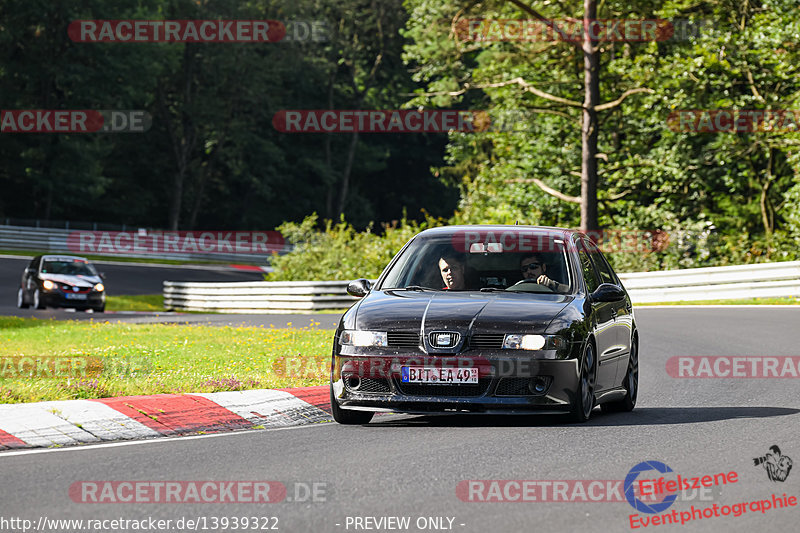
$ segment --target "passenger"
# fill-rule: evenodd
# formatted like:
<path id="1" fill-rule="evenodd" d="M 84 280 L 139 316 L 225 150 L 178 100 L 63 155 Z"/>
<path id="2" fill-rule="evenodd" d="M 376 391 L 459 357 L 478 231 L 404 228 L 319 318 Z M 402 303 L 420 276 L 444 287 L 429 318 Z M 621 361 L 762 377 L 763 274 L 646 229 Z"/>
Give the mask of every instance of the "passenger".
<path id="1" fill-rule="evenodd" d="M 568 291 L 569 287 L 549 278 L 546 274 L 547 264 L 543 261 L 542 257 L 536 254 L 532 254 L 523 257 L 520 263 L 520 267 L 522 274 L 523 280 L 535 280 L 536 283 L 546 286 L 555 292 L 563 293 Z"/>
<path id="2" fill-rule="evenodd" d="M 454 255 L 445 254 L 439 259 L 438 266 L 445 286 L 442 290 L 461 290 L 465 288 L 465 271 L 464 266 L 460 260 Z"/>

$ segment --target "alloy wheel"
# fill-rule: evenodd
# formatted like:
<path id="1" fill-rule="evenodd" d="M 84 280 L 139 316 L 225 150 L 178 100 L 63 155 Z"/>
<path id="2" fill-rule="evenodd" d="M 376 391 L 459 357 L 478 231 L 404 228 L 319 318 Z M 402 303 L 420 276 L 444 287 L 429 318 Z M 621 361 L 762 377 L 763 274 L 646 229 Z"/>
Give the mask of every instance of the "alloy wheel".
<path id="1" fill-rule="evenodd" d="M 595 370 L 595 365 L 593 347 L 589 344 L 584 358 L 581 376 L 581 384 L 582 406 L 584 418 L 588 419 L 594 406 L 594 393 L 596 381 Z"/>
<path id="2" fill-rule="evenodd" d="M 17 297 L 17 307 L 20 308 L 26 308 L 29 306 L 28 305 L 25 301 L 24 295 L 24 291 L 22 287 L 21 286 L 18 290 Z"/>

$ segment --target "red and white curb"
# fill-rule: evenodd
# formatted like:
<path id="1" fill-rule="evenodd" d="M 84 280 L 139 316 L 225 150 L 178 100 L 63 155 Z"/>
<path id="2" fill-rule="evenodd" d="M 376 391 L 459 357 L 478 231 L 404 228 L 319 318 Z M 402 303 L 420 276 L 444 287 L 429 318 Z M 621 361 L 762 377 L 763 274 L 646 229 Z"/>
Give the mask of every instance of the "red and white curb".
<path id="1" fill-rule="evenodd" d="M 0 405 L 0 449 L 60 446 L 101 442 L 229 431 L 245 429 L 292 426 L 331 421 L 328 386 L 311 387 L 277 390 L 272 389 L 206 393 L 149 395 L 85 400 L 50 401 L 37 403 Z"/>
<path id="2" fill-rule="evenodd" d="M 255 272 L 271 273 L 274 269 L 268 266 L 262 266 L 243 264 L 230 264 L 228 266 L 236 270 L 244 271 Z"/>

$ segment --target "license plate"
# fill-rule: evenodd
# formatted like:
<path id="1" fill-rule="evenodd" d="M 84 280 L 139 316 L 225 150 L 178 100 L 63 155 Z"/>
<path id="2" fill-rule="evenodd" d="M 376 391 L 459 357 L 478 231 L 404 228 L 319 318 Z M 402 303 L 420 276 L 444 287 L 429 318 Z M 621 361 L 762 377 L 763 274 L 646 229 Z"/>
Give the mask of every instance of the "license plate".
<path id="1" fill-rule="evenodd" d="M 447 384 L 478 384 L 478 368 L 446 368 L 411 366 L 403 366 L 401 369 L 401 381 L 408 383 L 424 383 Z"/>
<path id="2" fill-rule="evenodd" d="M 66 293 L 65 295 L 66 299 L 75 300 L 87 300 L 87 295 L 85 294 L 80 294 Z"/>

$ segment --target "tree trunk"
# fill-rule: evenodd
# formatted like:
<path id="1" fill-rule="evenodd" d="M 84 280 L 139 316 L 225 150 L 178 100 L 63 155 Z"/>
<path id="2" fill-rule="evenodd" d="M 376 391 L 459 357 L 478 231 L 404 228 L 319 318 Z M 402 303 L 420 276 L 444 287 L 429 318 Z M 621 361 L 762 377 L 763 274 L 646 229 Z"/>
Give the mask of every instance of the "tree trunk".
<path id="1" fill-rule="evenodd" d="M 762 185 L 760 199 L 760 207 L 763 227 L 766 235 L 771 236 L 773 228 L 771 217 L 771 210 L 769 205 L 768 194 L 771 184 L 774 179 L 772 165 L 773 167 L 773 151 L 770 147 L 769 152 L 769 156 L 767 164 L 767 179 Z"/>
<path id="2" fill-rule="evenodd" d="M 349 190 L 349 183 L 359 136 L 359 132 L 355 131 L 352 137 L 348 152 L 346 164 L 342 178 L 342 185 L 339 198 L 337 213 L 337 217 L 341 215 L 344 211 Z"/>
<path id="3" fill-rule="evenodd" d="M 196 140 L 194 124 L 192 116 L 193 90 L 194 47 L 190 42 L 184 46 L 183 63 L 183 100 L 180 109 L 181 129 L 179 133 L 170 128 L 170 118 L 168 108 L 163 93 L 160 94 L 160 102 L 167 125 L 168 133 L 172 143 L 178 169 L 173 178 L 170 206 L 168 216 L 168 228 L 173 231 L 178 231 L 183 199 L 184 182 L 189 171 L 192 155 Z"/>
<path id="4" fill-rule="evenodd" d="M 332 219 L 334 214 L 333 211 L 333 206 L 335 190 L 335 181 L 330 181 L 329 175 L 322 177 L 326 183 L 327 187 L 325 209 L 327 218 Z M 333 167 L 331 146 L 332 140 L 334 134 L 329 132 L 325 135 L 324 144 L 324 150 L 326 166 L 331 177 L 333 174 Z M 332 68 L 328 80 L 328 109 L 334 110 L 334 86 L 336 75 L 336 69 Z"/>
<path id="5" fill-rule="evenodd" d="M 598 123 L 596 107 L 599 103 L 600 98 L 599 89 L 599 52 L 594 49 L 595 43 L 590 39 L 589 24 L 597 19 L 597 7 L 596 0 L 584 0 L 584 33 L 583 44 L 584 66 L 584 102 L 582 116 L 582 157 L 581 180 L 581 215 L 580 230 L 585 231 L 590 231 L 598 229 L 597 183 L 598 179 L 597 149 L 598 139 Z"/>

